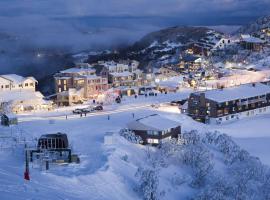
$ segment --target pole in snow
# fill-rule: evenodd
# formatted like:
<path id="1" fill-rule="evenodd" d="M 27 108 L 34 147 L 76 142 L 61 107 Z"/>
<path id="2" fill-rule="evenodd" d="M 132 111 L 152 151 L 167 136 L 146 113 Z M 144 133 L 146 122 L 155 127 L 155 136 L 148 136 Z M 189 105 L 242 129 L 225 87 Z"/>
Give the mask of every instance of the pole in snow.
<path id="1" fill-rule="evenodd" d="M 30 180 L 29 165 L 28 155 L 28 151 L 26 149 L 25 152 L 25 166 L 24 179 L 28 181 Z M 25 146 L 26 148 L 26 145 Z"/>

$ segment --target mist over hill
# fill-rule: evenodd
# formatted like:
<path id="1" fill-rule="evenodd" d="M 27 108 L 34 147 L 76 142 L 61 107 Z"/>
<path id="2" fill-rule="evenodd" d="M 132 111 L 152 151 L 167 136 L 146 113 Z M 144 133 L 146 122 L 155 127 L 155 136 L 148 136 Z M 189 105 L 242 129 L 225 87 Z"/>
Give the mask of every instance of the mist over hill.
<path id="1" fill-rule="evenodd" d="M 121 49 L 130 51 L 136 48 L 149 46 L 156 37 L 161 37 L 163 42 L 167 40 L 182 42 L 190 37 L 196 39 L 198 36 L 203 35 L 203 28 L 200 28 L 202 32 L 198 35 L 199 31 L 197 33 L 183 25 L 195 26 L 199 26 L 201 22 L 195 20 L 178 17 L 159 17 L 155 16 L 151 17 L 147 16 L 136 17 L 132 16 L 64 16 L 45 16 L 34 14 L 28 15 L 23 15 L 19 17 L 9 16 L 0 16 L 0 73 L 15 73 L 26 76 L 32 75 L 38 79 L 43 92 L 49 92 L 51 87 L 47 84 L 52 82 L 52 75 L 60 70 L 74 65 L 72 54 L 83 51 L 97 51 L 109 49 Z M 206 24 L 208 28 L 227 30 L 231 25 L 222 27 L 218 26 L 217 21 L 208 20 Z M 243 20 L 240 18 L 235 25 L 246 22 L 247 19 Z M 139 59 L 148 62 L 148 58 L 134 57 Z M 183 27 L 176 29 L 166 29 L 166 27 L 176 27 Z M 177 35 L 185 35 L 180 40 Z M 218 23 L 226 22 L 221 19 Z M 165 32 L 159 31 L 165 28 Z"/>

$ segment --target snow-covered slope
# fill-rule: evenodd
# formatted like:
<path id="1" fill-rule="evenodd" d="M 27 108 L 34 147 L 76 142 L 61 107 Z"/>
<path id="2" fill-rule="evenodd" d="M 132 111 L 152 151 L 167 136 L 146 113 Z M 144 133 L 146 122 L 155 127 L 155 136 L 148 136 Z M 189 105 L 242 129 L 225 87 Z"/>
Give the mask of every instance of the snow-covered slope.
<path id="1" fill-rule="evenodd" d="M 63 117 L 56 115 L 61 115 L 60 111 L 44 114 L 36 114 L 32 116 L 25 115 L 17 128 L 13 127 L 8 129 L 0 128 L 1 134 L 12 130 L 13 134 L 20 133 L 30 141 L 34 138 L 46 133 L 54 133 L 58 131 L 67 133 L 74 152 L 80 155 L 81 163 L 62 166 L 51 166 L 50 171 L 41 171 L 39 167 L 30 168 L 31 181 L 25 183 L 23 179 L 24 163 L 23 145 L 17 144 L 17 147 L 9 150 L 0 148 L 0 200 L 15 199 L 95 199 L 143 199 L 142 184 L 144 180 L 140 174 L 147 174 L 153 181 L 158 180 L 157 188 L 159 199 L 187 199 L 194 196 L 198 199 L 211 199 L 204 196 L 218 183 L 232 189 L 238 188 L 236 176 L 249 175 L 250 170 L 264 168 L 260 161 L 256 160 L 248 154 L 244 154 L 244 161 L 238 160 L 231 164 L 227 163 L 236 153 L 226 155 L 218 144 L 224 144 L 219 142 L 213 143 L 203 142 L 205 137 L 204 133 L 218 131 L 231 135 L 242 146 L 248 147 L 251 152 L 262 158 L 264 163 L 270 164 L 268 157 L 269 147 L 265 145 L 264 153 L 257 151 L 261 144 L 265 144 L 270 138 L 268 131 L 269 127 L 268 119 L 269 115 L 251 118 L 224 125 L 209 126 L 196 122 L 184 115 L 179 114 L 179 108 L 165 105 L 157 109 L 143 107 L 132 110 L 124 109 L 125 105 L 108 107 L 104 109 L 113 110 L 81 118 L 68 116 L 67 120 Z M 133 144 L 121 137 L 118 133 L 120 129 L 125 127 L 127 123 L 133 120 L 132 113 L 138 118 L 155 113 L 181 123 L 183 132 L 196 129 L 200 132 L 186 135 L 186 139 L 196 138 L 196 143 L 181 147 L 170 144 L 170 148 L 159 149 Z M 248 194 L 253 192 L 253 199 L 261 199 L 257 192 L 268 179 L 262 180 L 258 174 L 256 181 L 252 175 L 247 181 Z M 207 172 L 206 181 L 203 185 L 194 185 L 199 168 L 203 167 L 203 172 Z M 149 103 L 158 101 L 158 97 L 135 99 L 125 100 L 136 105 L 137 99 L 140 106 L 145 100 Z M 113 133 L 113 144 L 104 144 L 104 136 L 108 131 Z M 193 159 L 201 165 L 198 166 L 193 162 L 183 160 L 184 156 L 196 155 L 190 152 L 201 152 Z M 240 150 L 229 138 L 225 137 L 231 145 Z M 251 184 L 255 184 L 254 191 L 249 190 Z M 248 174 L 240 173 L 239 168 L 243 169 Z M 158 179 L 150 175 L 153 170 Z M 245 166 L 246 162 L 252 162 L 254 164 Z M 252 136 L 253 140 L 244 141 Z M 218 180 L 217 175 L 225 178 Z M 262 137 L 266 138 L 263 140 L 255 139 Z M 152 167 L 155 162 L 158 167 Z M 161 156 L 167 152 L 168 156 Z M 169 98 L 165 94 L 164 99 Z M 197 134 L 201 139 L 197 140 Z M 49 114 L 54 117 L 50 119 Z M 219 141 L 216 135 L 215 140 Z M 63 115 L 67 114 L 63 110 Z M 205 163 L 205 159 L 210 161 Z M 110 114 L 110 120 L 107 119 Z M 236 172 L 238 174 L 230 174 Z"/>

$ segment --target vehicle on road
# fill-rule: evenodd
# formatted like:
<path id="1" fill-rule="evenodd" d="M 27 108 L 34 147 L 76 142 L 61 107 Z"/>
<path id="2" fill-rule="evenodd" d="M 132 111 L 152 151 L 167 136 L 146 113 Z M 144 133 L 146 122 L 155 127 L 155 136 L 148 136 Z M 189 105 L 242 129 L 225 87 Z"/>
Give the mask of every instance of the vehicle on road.
<path id="1" fill-rule="evenodd" d="M 103 106 L 99 105 L 97 107 L 96 105 L 93 109 L 97 111 L 99 111 L 103 110 Z"/>
<path id="2" fill-rule="evenodd" d="M 74 114 L 82 114 L 83 113 L 83 109 L 76 109 L 71 112 Z"/>
<path id="3" fill-rule="evenodd" d="M 81 110 L 83 111 L 81 112 L 86 113 L 90 113 L 96 110 L 91 106 L 88 107 Z"/>

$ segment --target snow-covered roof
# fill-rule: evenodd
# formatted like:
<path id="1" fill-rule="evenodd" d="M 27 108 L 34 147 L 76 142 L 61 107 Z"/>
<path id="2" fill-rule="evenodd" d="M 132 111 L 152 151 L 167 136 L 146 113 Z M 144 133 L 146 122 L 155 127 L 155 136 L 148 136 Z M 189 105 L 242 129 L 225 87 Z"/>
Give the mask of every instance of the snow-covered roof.
<path id="1" fill-rule="evenodd" d="M 89 76 L 84 76 L 88 79 L 97 79 L 102 77 L 95 75 L 87 75 Z"/>
<path id="2" fill-rule="evenodd" d="M 150 130 L 158 131 L 162 131 L 166 130 L 180 126 L 180 124 L 176 122 L 161 116 L 157 114 L 153 114 L 143 118 L 138 119 L 127 124 L 127 125 L 130 130 L 141 130 L 145 131 Z"/>
<path id="3" fill-rule="evenodd" d="M 259 38 L 251 36 L 252 35 L 241 35 L 241 37 L 242 41 L 250 43 L 264 43 L 264 41 Z"/>
<path id="4" fill-rule="evenodd" d="M 45 97 L 39 92 L 29 91 L 25 90 L 21 91 L 17 90 L 19 91 L 11 91 L 13 92 L 7 91 L 2 91 L 1 94 L 0 98 L 0 102 L 18 101 L 30 100 L 31 98 L 32 100 L 37 99 L 42 99 Z"/>
<path id="5" fill-rule="evenodd" d="M 113 76 L 118 77 L 130 76 L 133 74 L 131 72 L 127 71 L 123 72 L 119 72 L 109 73 Z"/>
<path id="6" fill-rule="evenodd" d="M 95 69 L 91 68 L 79 68 L 73 67 L 75 68 L 70 68 L 65 70 L 59 71 L 62 73 L 95 73 Z"/>
<path id="7" fill-rule="evenodd" d="M 57 76 L 57 79 L 63 79 L 63 80 L 67 79 L 71 79 L 73 77 L 67 76 Z M 76 78 L 75 77 L 75 79 L 76 79 Z"/>
<path id="8" fill-rule="evenodd" d="M 26 77 L 25 79 L 25 77 L 14 74 L 8 74 L 4 75 L 0 75 L 0 77 L 1 77 L 10 81 L 16 84 L 18 84 L 22 83 L 26 80 L 29 79 L 35 82 L 37 82 L 37 80 L 33 77 Z"/>
<path id="9" fill-rule="evenodd" d="M 34 77 L 30 76 L 31 77 L 26 77 L 25 80 L 29 79 L 33 81 L 34 82 L 38 82 Z"/>
<path id="10" fill-rule="evenodd" d="M 210 99 L 220 103 L 228 101 L 240 99 L 244 99 L 257 96 L 264 95 L 270 93 L 270 87 L 266 85 L 259 83 L 255 83 L 257 84 L 249 84 L 241 85 L 237 87 L 233 87 L 221 89 L 205 91 L 205 97 L 208 99 Z M 200 92 L 196 93 L 198 94 L 202 93 Z"/>

